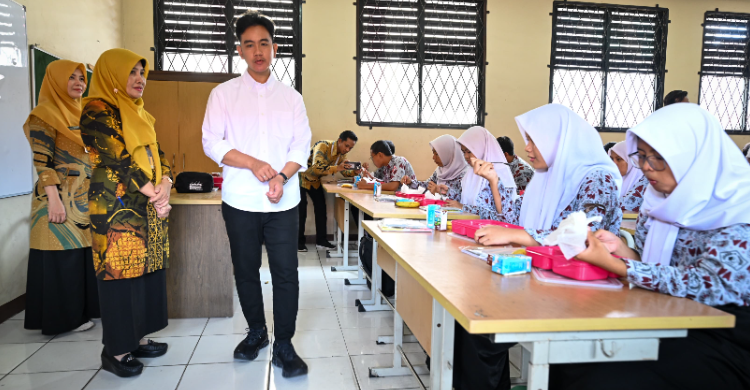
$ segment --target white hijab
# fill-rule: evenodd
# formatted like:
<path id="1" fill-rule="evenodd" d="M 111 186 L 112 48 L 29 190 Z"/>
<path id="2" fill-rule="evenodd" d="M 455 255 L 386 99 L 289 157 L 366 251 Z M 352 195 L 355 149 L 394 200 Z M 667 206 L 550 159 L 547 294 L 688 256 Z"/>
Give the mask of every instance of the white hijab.
<path id="1" fill-rule="evenodd" d="M 501 182 L 505 188 L 515 188 L 516 186 L 512 173 L 507 165 L 503 164 L 507 162 L 503 153 L 496 139 L 489 131 L 482 127 L 476 126 L 470 128 L 466 131 L 458 138 L 457 142 L 467 148 L 478 159 L 489 162 L 495 162 L 494 167 Z M 462 180 L 462 192 L 461 203 L 464 205 L 475 205 L 475 201 L 479 193 L 484 187 L 488 185 L 488 181 L 480 176 L 474 174 L 473 169 L 469 169 Z"/>
<path id="2" fill-rule="evenodd" d="M 582 182 L 591 171 L 603 170 L 611 174 L 618 189 L 621 188 L 622 179 L 617 167 L 601 147 L 601 139 L 597 131 L 587 122 L 568 108 L 559 104 L 547 104 L 515 118 L 524 139 L 528 145 L 527 135 L 532 139 L 549 167 L 544 170 L 537 169 L 525 192 L 521 209 L 520 220 L 522 227 L 536 229 L 550 229 L 555 219 L 575 198 Z"/>
<path id="3" fill-rule="evenodd" d="M 674 104 L 658 110 L 627 132 L 626 139 L 629 153 L 637 152 L 638 137 L 647 143 L 666 160 L 678 184 L 670 195 L 662 193 L 649 186 L 645 195 L 642 209 L 648 216 L 647 224 L 649 228 L 644 247 L 642 261 L 646 263 L 670 265 L 679 228 L 702 231 L 727 227 L 735 224 L 750 223 L 750 167 L 715 117 L 695 104 Z"/>
<path id="4" fill-rule="evenodd" d="M 620 192 L 621 196 L 625 196 L 639 181 L 643 176 L 643 172 L 636 166 L 634 164 L 632 159 L 628 157 L 628 149 L 626 141 L 621 141 L 616 144 L 611 148 L 610 148 L 608 153 L 611 158 L 613 152 L 616 154 L 627 162 L 628 166 L 626 174 L 623 177 L 623 183 Z"/>
<path id="5" fill-rule="evenodd" d="M 438 180 L 438 184 L 443 184 L 447 181 L 453 180 L 459 177 L 469 167 L 465 160 L 455 137 L 448 135 L 442 135 L 429 143 L 432 148 L 434 148 L 444 166 L 437 168 Z"/>

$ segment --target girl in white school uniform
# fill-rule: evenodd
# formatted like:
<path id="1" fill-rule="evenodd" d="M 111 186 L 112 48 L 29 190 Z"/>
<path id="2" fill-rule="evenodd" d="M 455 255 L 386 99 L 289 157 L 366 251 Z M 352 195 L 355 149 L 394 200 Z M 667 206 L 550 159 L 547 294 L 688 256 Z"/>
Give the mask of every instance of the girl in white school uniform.
<path id="1" fill-rule="evenodd" d="M 642 204 L 644 195 L 649 183 L 647 179 L 637 165 L 637 161 L 627 154 L 627 143 L 623 141 L 614 145 L 608 152 L 609 156 L 617 166 L 623 178 L 623 182 L 621 190 L 621 207 L 623 211 L 630 211 L 638 213 Z"/>
<path id="2" fill-rule="evenodd" d="M 433 162 L 438 166 L 430 178 L 425 181 L 412 180 L 410 176 L 404 176 L 401 181 L 412 189 L 416 189 L 420 186 L 427 189 L 433 194 L 440 193 L 447 196 L 449 200 L 461 200 L 462 188 L 461 183 L 465 174 L 471 169 L 466 162 L 456 138 L 450 135 L 443 135 L 430 142 L 433 154 Z"/>
<path id="3" fill-rule="evenodd" d="M 483 219 L 489 219 L 502 220 L 502 214 L 499 210 L 512 208 L 512 202 L 516 195 L 516 184 L 501 148 L 492 134 L 483 127 L 476 126 L 468 129 L 457 140 L 466 162 L 470 165 L 477 161 L 485 161 L 494 163 L 486 165 L 491 166 L 496 174 L 488 179 L 483 178 L 470 169 L 464 176 L 461 183 L 462 191 L 460 201 L 449 201 L 446 206 L 462 208 L 463 212 L 479 215 Z"/>
<path id="4" fill-rule="evenodd" d="M 550 389 L 598 389 L 605 386 L 609 389 L 750 389 L 750 245 L 750 167 L 715 117 L 695 104 L 676 104 L 657 111 L 627 133 L 628 153 L 637 153 L 637 161 L 650 183 L 637 222 L 634 251 L 609 232 L 590 233 L 588 247 L 578 258 L 623 276 L 631 283 L 645 289 L 697 301 L 734 315 L 736 320 L 734 329 L 690 329 L 687 338 L 661 339 L 658 361 L 563 365 L 553 366 L 550 375 Z M 625 258 L 616 259 L 609 252 Z"/>

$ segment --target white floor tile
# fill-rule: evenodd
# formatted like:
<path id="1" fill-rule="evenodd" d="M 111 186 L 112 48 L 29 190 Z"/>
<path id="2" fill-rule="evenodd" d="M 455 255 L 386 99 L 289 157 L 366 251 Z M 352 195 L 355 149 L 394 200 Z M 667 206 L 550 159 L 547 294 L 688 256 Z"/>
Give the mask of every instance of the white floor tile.
<path id="1" fill-rule="evenodd" d="M 394 315 L 392 311 L 363 312 L 359 312 L 357 307 L 337 307 L 336 309 L 341 327 L 342 329 L 353 328 L 368 328 L 393 327 Z"/>
<path id="2" fill-rule="evenodd" d="M 332 329 L 336 330 L 340 329 L 337 315 L 335 309 L 327 308 L 329 309 L 308 309 L 298 310 L 296 325 L 296 329 L 300 331 L 309 330 L 315 330 Z"/>
<path id="3" fill-rule="evenodd" d="M 98 371 L 94 370 L 80 371 L 63 372 L 8 375 L 0 381 L 0 388 L 7 390 L 79 390 L 83 388 L 94 375 Z"/>
<path id="4" fill-rule="evenodd" d="M 94 319 L 92 320 L 95 324 L 94 327 L 86 331 L 80 332 L 69 332 L 57 335 L 50 342 L 66 342 L 89 341 L 101 341 L 103 337 L 102 336 L 102 332 L 103 330 L 100 319 Z"/>
<path id="5" fill-rule="evenodd" d="M 329 308 L 335 307 L 330 294 L 327 290 L 317 290 L 308 292 L 300 291 L 299 302 L 299 309 Z"/>
<path id="6" fill-rule="evenodd" d="M 393 344 L 376 344 L 378 336 L 393 336 L 393 328 L 387 327 L 381 328 L 370 328 L 348 329 L 343 329 L 342 332 L 350 355 L 365 355 L 393 353 Z M 418 343 L 403 343 L 403 350 L 406 352 L 421 352 L 422 350 Z"/>
<path id="7" fill-rule="evenodd" d="M 369 377 L 369 368 L 374 367 L 392 367 L 393 354 L 379 354 L 377 355 L 371 355 L 351 356 L 351 358 L 354 368 L 361 390 L 401 389 L 410 389 L 419 387 L 417 379 L 410 375 L 398 377 L 389 377 L 373 378 Z M 406 353 L 407 356 L 413 365 L 424 365 L 425 357 L 424 353 Z M 424 375 L 420 377 L 425 385 L 429 387 L 429 375 Z M 404 362 L 403 366 L 406 366 Z"/>
<path id="8" fill-rule="evenodd" d="M 333 357 L 331 358 L 307 359 L 306 362 L 308 366 L 308 375 L 291 378 L 283 378 L 281 374 L 282 370 L 276 366 L 271 366 L 270 390 L 326 390 L 330 389 L 343 390 L 358 390 L 358 388 L 350 361 L 345 357 Z"/>
<path id="9" fill-rule="evenodd" d="M 330 267 L 324 267 L 323 269 L 326 279 L 357 279 L 358 275 L 358 271 L 331 271 Z M 357 259 L 351 259 L 354 260 L 349 263 L 351 264 L 357 264 Z"/>
<path id="10" fill-rule="evenodd" d="M 235 362 L 233 352 L 237 345 L 245 338 L 245 334 L 233 334 L 229 335 L 218 335 L 202 336 L 189 364 L 216 363 L 226 363 Z M 270 352 L 273 341 L 273 336 L 269 332 L 269 346 L 261 349 L 259 355 L 254 361 L 263 361 L 270 360 Z"/>
<path id="11" fill-rule="evenodd" d="M 317 358 L 343 356 L 347 356 L 347 351 L 341 331 L 337 330 L 324 330 L 302 331 L 297 331 L 292 339 L 292 343 L 299 356 L 303 358 Z"/>
<path id="12" fill-rule="evenodd" d="M 336 278 L 337 279 L 327 279 L 328 287 L 331 292 L 338 291 L 344 291 L 342 290 L 351 291 L 370 291 L 366 285 L 345 285 L 344 279 L 340 279 Z"/>
<path id="13" fill-rule="evenodd" d="M 16 315 L 10 318 L 10 319 L 15 320 L 21 320 L 25 319 L 25 310 L 22 311 Z"/>
<path id="14" fill-rule="evenodd" d="M 155 333 L 148 335 L 148 338 L 183 336 L 200 336 L 205 328 L 208 318 L 183 318 L 179 319 L 169 319 L 167 327 Z"/>
<path id="15" fill-rule="evenodd" d="M 191 364 L 187 368 L 180 383 L 179 390 L 266 390 L 268 383 L 268 371 L 271 364 L 267 361 L 254 361 L 250 362 L 240 362 L 209 364 Z"/>
<path id="16" fill-rule="evenodd" d="M 245 318 L 241 311 L 235 312 L 234 316 L 229 318 L 210 318 L 206 327 L 202 335 L 238 334 L 246 334 L 248 326 Z M 273 332 L 273 311 L 265 311 L 266 326 L 270 334 Z"/>
<path id="17" fill-rule="evenodd" d="M 186 336 L 184 337 L 177 337 L 155 338 L 154 341 L 165 343 L 168 343 L 168 349 L 166 354 L 160 357 L 154 358 L 138 358 L 145 366 L 159 366 L 180 365 L 184 365 L 188 364 L 200 338 L 199 336 Z"/>
<path id="18" fill-rule="evenodd" d="M 324 274 L 320 266 L 316 267 L 312 267 L 298 268 L 298 274 L 299 280 L 325 280 Z"/>
<path id="19" fill-rule="evenodd" d="M 0 344 L 15 344 L 48 342 L 53 336 L 42 335 L 40 330 L 28 330 L 24 329 L 24 321 L 20 320 L 9 320 L 0 324 Z"/>
<path id="20" fill-rule="evenodd" d="M 42 347 L 45 343 L 31 343 L 29 344 L 12 344 L 0 345 L 0 376 L 9 373 L 16 367 L 34 353 Z"/>
<path id="21" fill-rule="evenodd" d="M 339 291 L 332 291 L 331 296 L 335 307 L 356 307 L 356 299 L 367 300 L 371 298 L 372 294 L 369 290 L 353 290 L 346 289 Z"/>
<path id="22" fill-rule="evenodd" d="M 322 279 L 302 279 L 299 281 L 300 293 L 307 292 L 320 292 L 329 290 L 326 280 Z"/>
<path id="23" fill-rule="evenodd" d="M 103 347 L 101 341 L 81 341 L 83 342 L 60 343 L 49 343 L 44 346 L 27 360 L 17 367 L 11 374 L 22 374 L 48 372 L 95 370 L 101 366 L 101 352 Z"/>
<path id="24" fill-rule="evenodd" d="M 178 366 L 145 367 L 141 375 L 129 378 L 120 378 L 109 372 L 102 370 L 101 369 L 86 388 L 88 390 L 171 390 L 176 388 L 184 371 L 186 366 Z"/>

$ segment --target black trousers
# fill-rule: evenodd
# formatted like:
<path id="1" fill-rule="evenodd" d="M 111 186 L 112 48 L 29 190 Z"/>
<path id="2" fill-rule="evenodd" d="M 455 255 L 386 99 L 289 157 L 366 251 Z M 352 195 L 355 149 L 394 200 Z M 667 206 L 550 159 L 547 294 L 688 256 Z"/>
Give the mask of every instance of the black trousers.
<path id="1" fill-rule="evenodd" d="M 469 334 L 457 321 L 455 325 L 453 387 L 457 390 L 510 390 L 510 372 L 508 351 L 516 343 L 493 343 L 487 336 Z"/>
<path id="2" fill-rule="evenodd" d="M 262 263 L 262 246 L 265 242 L 272 279 L 275 337 L 278 342 L 289 342 L 294 335 L 298 306 L 299 293 L 297 248 L 293 234 L 298 229 L 298 212 L 297 207 L 281 212 L 249 212 L 240 210 L 223 203 L 222 211 L 230 244 L 230 248 L 238 294 L 243 313 L 250 328 L 257 329 L 266 325 L 259 269 Z"/>
<path id="3" fill-rule="evenodd" d="M 315 215 L 316 237 L 316 243 L 320 243 L 327 242 L 327 229 L 326 225 L 327 219 L 327 212 L 325 198 L 325 194 L 322 185 L 318 188 L 314 188 L 306 189 L 300 186 L 300 203 L 298 207 L 299 213 L 299 224 L 298 243 L 305 243 L 305 229 L 307 214 L 307 194 L 312 201 Z"/>

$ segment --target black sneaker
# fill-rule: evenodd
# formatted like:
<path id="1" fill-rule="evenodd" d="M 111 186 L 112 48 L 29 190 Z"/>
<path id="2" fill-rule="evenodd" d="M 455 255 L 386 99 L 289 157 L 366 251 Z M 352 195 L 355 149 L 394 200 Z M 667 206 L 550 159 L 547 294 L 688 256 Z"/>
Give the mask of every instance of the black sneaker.
<path id="1" fill-rule="evenodd" d="M 285 378 L 289 378 L 308 374 L 308 368 L 305 362 L 297 355 L 291 343 L 274 343 L 273 350 L 272 365 L 282 368 L 282 376 Z"/>
<path id="2" fill-rule="evenodd" d="M 138 358 L 153 358 L 157 357 L 162 356 L 167 352 L 168 347 L 168 343 L 160 343 L 149 339 L 146 345 L 139 345 L 138 349 L 130 353 L 135 357 Z"/>
<path id="3" fill-rule="evenodd" d="M 269 341 L 267 333 L 267 329 L 264 327 L 260 329 L 247 329 L 248 333 L 244 340 L 238 344 L 234 351 L 234 358 L 244 360 L 253 360 L 257 358 L 261 349 L 269 345 Z"/>
<path id="4" fill-rule="evenodd" d="M 142 363 L 135 358 L 132 354 L 128 353 L 119 361 L 114 357 L 106 354 L 103 348 L 101 355 L 102 365 L 102 369 L 112 373 L 119 377 L 133 377 L 141 374 L 144 367 Z"/>
<path id="5" fill-rule="evenodd" d="M 317 243 L 316 246 L 319 249 L 334 249 L 337 247 L 329 242 L 325 241 L 323 242 Z"/>
<path id="6" fill-rule="evenodd" d="M 298 243 L 298 252 L 308 252 L 308 250 L 305 244 L 306 243 Z"/>

